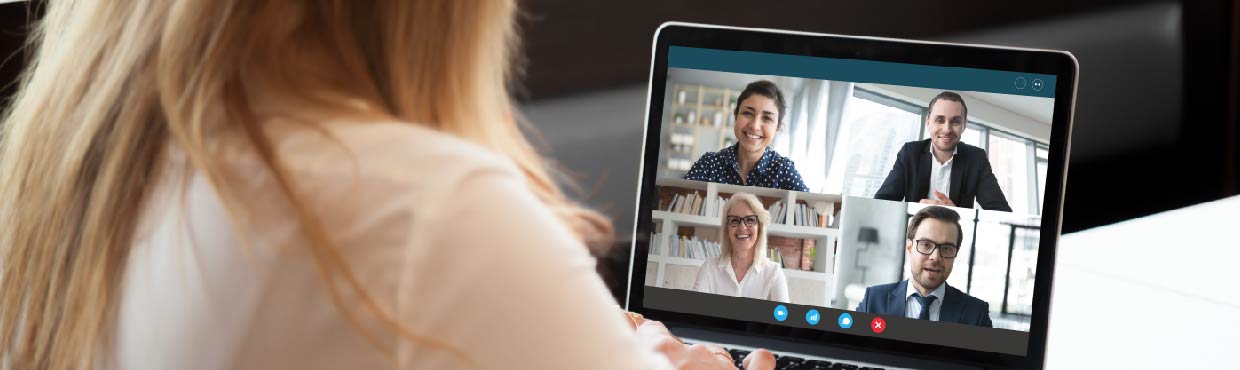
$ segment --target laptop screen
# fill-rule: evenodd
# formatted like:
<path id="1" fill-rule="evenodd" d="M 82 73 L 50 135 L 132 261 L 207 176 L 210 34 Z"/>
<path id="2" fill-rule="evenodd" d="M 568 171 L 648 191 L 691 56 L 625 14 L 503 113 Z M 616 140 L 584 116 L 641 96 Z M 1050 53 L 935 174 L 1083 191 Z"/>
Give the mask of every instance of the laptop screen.
<path id="1" fill-rule="evenodd" d="M 680 46 L 672 44 L 666 49 L 666 69 L 660 98 L 658 132 L 653 199 L 647 199 L 650 222 L 641 305 L 648 309 L 1016 356 L 1028 355 L 1043 227 L 1043 212 L 1057 213 L 1058 195 L 1047 196 L 1047 182 L 1061 181 L 1050 164 L 1052 133 L 1056 102 L 1057 75 L 1002 70 Z"/>

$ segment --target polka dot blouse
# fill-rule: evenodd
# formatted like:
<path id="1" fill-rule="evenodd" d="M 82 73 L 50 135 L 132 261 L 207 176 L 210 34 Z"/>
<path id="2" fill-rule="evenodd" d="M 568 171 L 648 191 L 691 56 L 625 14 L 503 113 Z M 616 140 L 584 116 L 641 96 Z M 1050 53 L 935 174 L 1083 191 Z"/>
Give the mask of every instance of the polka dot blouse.
<path id="1" fill-rule="evenodd" d="M 717 152 L 707 153 L 701 156 L 684 176 L 686 180 L 691 180 L 750 186 L 773 188 L 809 192 L 792 160 L 782 156 L 767 147 L 762 157 L 746 177 L 746 181 L 741 180 L 737 158 L 737 146 L 733 145 Z"/>

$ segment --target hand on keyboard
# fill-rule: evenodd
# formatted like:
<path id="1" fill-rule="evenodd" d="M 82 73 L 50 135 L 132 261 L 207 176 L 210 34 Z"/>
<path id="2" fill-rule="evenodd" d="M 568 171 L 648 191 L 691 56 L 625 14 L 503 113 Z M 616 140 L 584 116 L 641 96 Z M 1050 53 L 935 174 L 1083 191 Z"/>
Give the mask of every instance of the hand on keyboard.
<path id="1" fill-rule="evenodd" d="M 711 344 L 702 344 L 686 345 L 670 333 L 662 323 L 648 320 L 641 323 L 636 330 L 640 341 L 660 353 L 664 354 L 678 370 L 727 370 L 736 369 L 739 364 L 746 370 L 775 370 L 775 359 L 773 353 L 761 349 L 748 354 L 742 360 L 733 358 L 731 353 L 719 346 Z"/>

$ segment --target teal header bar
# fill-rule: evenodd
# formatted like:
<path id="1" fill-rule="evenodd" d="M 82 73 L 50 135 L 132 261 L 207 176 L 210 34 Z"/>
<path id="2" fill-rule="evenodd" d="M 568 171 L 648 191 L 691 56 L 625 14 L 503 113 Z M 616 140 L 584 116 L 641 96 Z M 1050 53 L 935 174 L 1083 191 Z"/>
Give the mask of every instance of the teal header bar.
<path id="1" fill-rule="evenodd" d="M 959 91 L 974 91 L 1050 98 L 1054 98 L 1056 82 L 1054 75 L 969 68 L 932 66 L 912 64 L 850 59 L 841 59 L 742 51 L 733 51 L 671 46 L 668 55 L 668 67 L 763 75 L 772 75 L 864 83 L 874 83 Z"/>

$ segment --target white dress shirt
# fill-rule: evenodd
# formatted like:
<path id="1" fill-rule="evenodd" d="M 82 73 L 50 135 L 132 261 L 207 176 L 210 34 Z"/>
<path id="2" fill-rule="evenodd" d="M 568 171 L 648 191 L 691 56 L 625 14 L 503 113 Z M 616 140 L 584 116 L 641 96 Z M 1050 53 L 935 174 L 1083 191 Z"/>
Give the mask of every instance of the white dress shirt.
<path id="1" fill-rule="evenodd" d="M 729 257 L 719 256 L 706 259 L 699 271 L 694 286 L 694 291 L 738 297 L 744 297 L 788 303 L 789 299 L 787 280 L 782 268 L 779 264 L 764 257 L 757 257 L 739 283 Z"/>
<path id="2" fill-rule="evenodd" d="M 920 303 L 913 295 L 918 293 L 911 280 L 906 283 L 906 317 L 915 319 L 919 318 L 922 307 Z M 946 281 L 928 294 L 937 298 L 930 304 L 929 320 L 934 321 L 939 321 L 939 316 L 945 295 Z"/>
<path id="3" fill-rule="evenodd" d="M 226 137 L 211 138 L 219 160 L 234 169 L 248 217 L 230 218 L 211 183 L 171 145 L 139 220 L 119 294 L 117 318 L 95 369 L 157 370 L 257 369 L 673 369 L 667 359 L 639 342 L 596 272 L 594 260 L 558 217 L 529 190 L 519 170 L 510 160 L 471 143 L 409 123 L 325 123 L 321 132 L 302 123 L 264 125 L 297 188 L 337 244 L 339 254 L 379 307 L 413 334 L 464 353 L 477 366 L 471 366 L 444 349 L 396 336 L 371 317 L 345 285 L 337 281 L 345 307 L 356 310 L 361 326 L 376 334 L 369 340 L 338 310 L 292 211 L 255 155 L 237 140 Z"/>
<path id="4" fill-rule="evenodd" d="M 935 194 L 935 189 L 949 197 L 951 196 L 950 190 L 950 181 L 954 158 L 958 151 L 958 146 L 952 151 L 952 157 L 945 162 L 940 163 L 934 155 L 933 143 L 930 146 L 931 159 L 930 186 L 926 198 L 932 200 L 940 200 Z"/>

